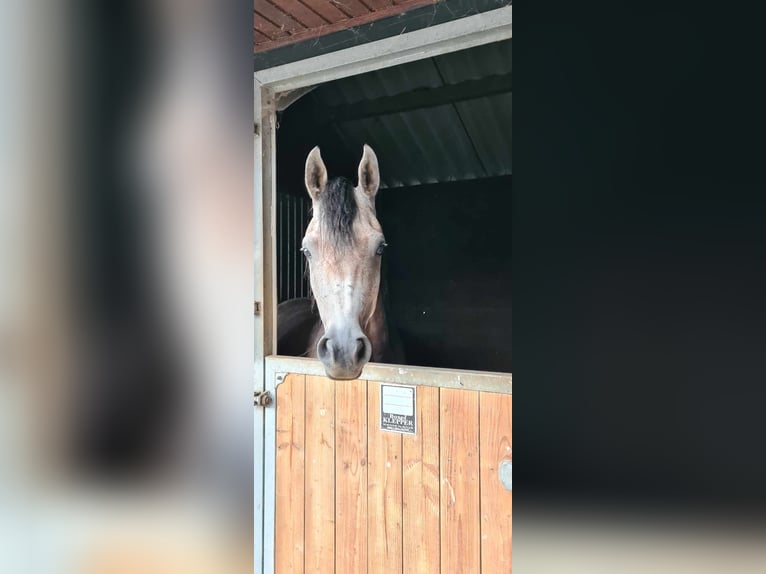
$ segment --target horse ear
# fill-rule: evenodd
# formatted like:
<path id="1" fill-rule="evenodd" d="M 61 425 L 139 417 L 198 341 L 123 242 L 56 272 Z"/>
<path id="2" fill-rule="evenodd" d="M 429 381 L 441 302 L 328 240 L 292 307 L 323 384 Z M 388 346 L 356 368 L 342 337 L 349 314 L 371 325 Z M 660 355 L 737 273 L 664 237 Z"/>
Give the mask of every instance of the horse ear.
<path id="1" fill-rule="evenodd" d="M 378 190 L 380 181 L 378 162 L 375 152 L 369 145 L 365 144 L 363 150 L 363 155 L 358 170 L 358 184 L 365 192 L 371 198 L 375 196 Z"/>
<path id="2" fill-rule="evenodd" d="M 317 199 L 319 195 L 324 189 L 327 182 L 327 170 L 321 156 L 319 147 L 315 146 L 308 155 L 305 168 L 305 183 L 309 194 L 313 201 Z"/>

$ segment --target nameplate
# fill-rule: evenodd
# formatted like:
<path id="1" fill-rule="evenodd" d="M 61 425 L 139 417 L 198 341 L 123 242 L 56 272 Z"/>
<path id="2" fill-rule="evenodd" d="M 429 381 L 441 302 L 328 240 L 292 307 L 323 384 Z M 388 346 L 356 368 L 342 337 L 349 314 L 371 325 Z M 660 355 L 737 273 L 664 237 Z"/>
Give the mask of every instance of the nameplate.
<path id="1" fill-rule="evenodd" d="M 412 386 L 391 385 L 381 384 L 380 389 L 380 430 L 415 435 L 416 431 L 416 388 Z"/>

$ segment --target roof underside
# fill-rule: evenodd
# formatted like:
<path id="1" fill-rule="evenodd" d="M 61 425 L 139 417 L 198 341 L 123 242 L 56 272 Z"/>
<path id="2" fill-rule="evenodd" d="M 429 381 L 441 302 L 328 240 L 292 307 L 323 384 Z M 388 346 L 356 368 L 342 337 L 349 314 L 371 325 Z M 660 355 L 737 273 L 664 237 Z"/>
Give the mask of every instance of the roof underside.
<path id="1" fill-rule="evenodd" d="M 512 41 L 508 40 L 377 71 L 320 85 L 288 109 L 284 114 L 279 136 L 280 153 L 295 158 L 280 164 L 280 177 L 285 181 L 297 177 L 293 162 L 305 161 L 306 153 L 315 145 L 319 144 L 331 175 L 354 176 L 364 142 L 370 144 L 375 150 L 380 162 L 382 187 L 399 187 L 506 176 L 512 174 Z M 298 179 L 288 187 L 301 186 Z"/>
<path id="2" fill-rule="evenodd" d="M 314 38 L 402 13 L 415 7 L 434 3 L 438 0 L 254 0 L 254 53 L 258 53 L 304 40 Z"/>

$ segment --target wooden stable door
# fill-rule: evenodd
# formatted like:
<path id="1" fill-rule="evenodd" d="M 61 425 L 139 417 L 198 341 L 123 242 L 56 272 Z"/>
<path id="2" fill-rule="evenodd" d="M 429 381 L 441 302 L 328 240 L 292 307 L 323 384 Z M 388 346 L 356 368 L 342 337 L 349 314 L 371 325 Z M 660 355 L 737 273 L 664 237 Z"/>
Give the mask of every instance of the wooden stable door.
<path id="1" fill-rule="evenodd" d="M 361 380 L 340 382 L 317 376 L 290 375 L 277 387 L 275 559 L 276 574 L 327 573 L 444 574 L 511 573 L 512 492 L 499 479 L 501 465 L 512 458 L 512 395 L 422 386 L 417 388 L 415 436 L 380 430 L 380 383 Z"/>

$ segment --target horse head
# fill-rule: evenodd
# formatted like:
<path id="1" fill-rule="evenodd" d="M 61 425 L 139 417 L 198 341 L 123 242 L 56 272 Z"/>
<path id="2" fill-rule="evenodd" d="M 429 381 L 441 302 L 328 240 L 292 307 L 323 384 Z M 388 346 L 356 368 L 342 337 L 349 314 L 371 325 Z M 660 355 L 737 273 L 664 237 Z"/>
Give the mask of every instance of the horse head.
<path id="1" fill-rule="evenodd" d="M 308 155 L 305 168 L 305 183 L 312 202 L 312 216 L 303 239 L 301 251 L 308 260 L 310 283 L 325 333 L 317 343 L 316 351 L 329 377 L 336 379 L 356 379 L 373 354 L 370 333 L 377 312 L 382 312 L 379 294 L 381 270 L 381 257 L 386 244 L 382 229 L 376 215 L 375 200 L 380 181 L 377 157 L 370 146 L 365 145 L 358 169 L 358 182 L 355 187 L 347 178 L 339 177 L 328 180 L 327 171 L 317 146 Z"/>

